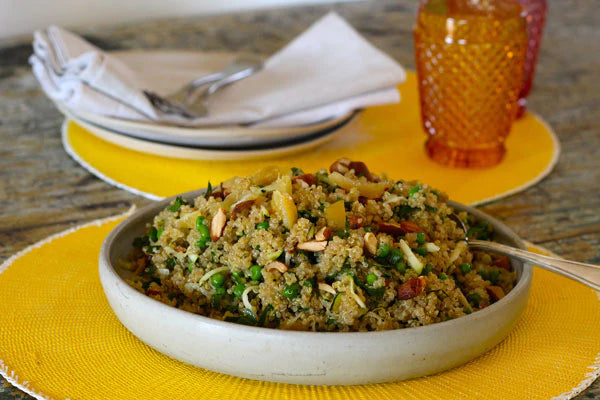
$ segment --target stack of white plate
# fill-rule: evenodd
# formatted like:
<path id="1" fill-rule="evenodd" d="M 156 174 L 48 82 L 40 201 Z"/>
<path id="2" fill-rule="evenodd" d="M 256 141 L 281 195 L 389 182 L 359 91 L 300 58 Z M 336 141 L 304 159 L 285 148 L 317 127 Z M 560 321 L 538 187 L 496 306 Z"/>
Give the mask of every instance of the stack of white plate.
<path id="1" fill-rule="evenodd" d="M 75 122 L 97 137 L 117 145 L 137 151 L 175 158 L 211 160 L 237 160 L 288 154 L 313 148 L 333 139 L 343 126 L 350 122 L 358 113 L 357 111 L 317 120 L 300 126 L 270 127 L 236 125 L 203 127 L 186 127 L 155 123 L 127 120 L 69 109 L 61 104 L 56 104 L 60 111 L 69 119 Z M 179 57 L 194 57 L 199 71 L 214 71 L 217 65 L 224 65 L 235 56 L 224 54 L 189 52 L 172 52 Z M 139 58 L 139 52 L 119 52 L 114 54 L 125 60 L 131 55 Z M 164 81 L 163 77 L 156 76 L 156 82 Z"/>

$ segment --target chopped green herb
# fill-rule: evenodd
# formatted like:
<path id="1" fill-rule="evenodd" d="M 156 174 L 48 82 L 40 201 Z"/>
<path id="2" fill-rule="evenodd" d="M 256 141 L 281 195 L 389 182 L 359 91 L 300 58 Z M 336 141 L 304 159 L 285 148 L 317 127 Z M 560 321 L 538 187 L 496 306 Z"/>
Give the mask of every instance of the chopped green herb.
<path id="1" fill-rule="evenodd" d="M 177 263 L 175 258 L 167 258 L 169 259 L 165 260 L 165 264 L 167 268 L 171 269 L 175 267 Z"/>
<path id="2" fill-rule="evenodd" d="M 177 196 L 176 198 L 169 208 L 171 212 L 176 212 L 180 209 L 181 205 L 183 205 L 187 204 L 184 199 L 180 196 Z"/>
<path id="3" fill-rule="evenodd" d="M 213 188 L 210 181 L 208 181 L 206 193 L 205 191 L 205 198 L 208 199 L 213 192 Z"/>
<path id="4" fill-rule="evenodd" d="M 413 186 L 409 191 L 409 198 L 415 197 L 413 196 L 422 189 L 421 188 L 420 186 L 419 186 Z"/>
<path id="5" fill-rule="evenodd" d="M 291 169 L 293 177 L 294 176 L 296 176 L 304 174 L 303 170 L 299 168 L 295 167 L 292 167 Z"/>
<path id="6" fill-rule="evenodd" d="M 445 273 L 441 273 L 439 276 L 439 279 L 442 280 L 446 280 L 448 278 L 446 274 Z"/>
<path id="7" fill-rule="evenodd" d="M 158 239 L 158 233 L 157 229 L 153 226 L 152 226 L 149 231 L 148 234 L 149 239 L 153 242 L 156 242 Z"/>
<path id="8" fill-rule="evenodd" d="M 139 248 L 150 245 L 149 244 L 149 240 L 148 236 L 144 236 L 142 237 L 138 237 L 134 239 L 132 245 L 137 248 Z"/>
<path id="9" fill-rule="evenodd" d="M 403 253 L 400 249 L 396 248 L 393 248 L 390 252 L 387 259 L 389 264 L 391 265 L 395 265 L 399 263 L 399 262 L 403 260 Z"/>
<path id="10" fill-rule="evenodd" d="M 307 287 L 311 287 L 312 289 L 313 285 L 313 284 L 311 280 L 306 280 L 303 282 L 303 286 Z"/>
<path id="11" fill-rule="evenodd" d="M 256 281 L 260 281 L 262 278 L 262 267 L 258 265 L 254 265 L 249 268 L 251 280 Z"/>

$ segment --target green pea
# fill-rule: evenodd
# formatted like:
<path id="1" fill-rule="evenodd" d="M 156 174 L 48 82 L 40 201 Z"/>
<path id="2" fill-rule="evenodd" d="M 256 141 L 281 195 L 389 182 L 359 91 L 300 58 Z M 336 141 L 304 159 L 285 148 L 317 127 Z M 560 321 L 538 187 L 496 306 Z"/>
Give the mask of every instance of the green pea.
<path id="1" fill-rule="evenodd" d="M 218 288 L 222 287 L 225 281 L 225 279 L 224 275 L 220 273 L 216 273 L 210 277 L 211 283 L 213 287 Z"/>
<path id="2" fill-rule="evenodd" d="M 234 272 L 231 274 L 233 279 L 234 279 L 237 284 L 243 284 L 245 283 L 240 272 Z"/>
<path id="3" fill-rule="evenodd" d="M 256 225 L 256 229 L 259 230 L 263 229 L 268 230 L 269 228 L 269 223 L 268 221 L 264 221 Z"/>
<path id="4" fill-rule="evenodd" d="M 388 257 L 388 261 L 390 265 L 395 265 L 401 261 L 402 261 L 403 257 L 403 253 L 400 249 L 396 248 L 395 248 L 390 251 L 390 253 Z"/>
<path id="5" fill-rule="evenodd" d="M 400 274 L 405 274 L 407 266 L 407 264 L 403 261 L 396 263 L 396 268 Z"/>
<path id="6" fill-rule="evenodd" d="M 441 280 L 445 280 L 447 279 L 447 275 L 445 273 L 441 273 L 439 276 L 440 281 Z"/>
<path id="7" fill-rule="evenodd" d="M 425 246 L 420 246 L 413 250 L 416 252 L 416 253 L 424 257 L 425 256 L 426 256 L 428 252 Z"/>
<path id="8" fill-rule="evenodd" d="M 479 306 L 479 301 L 481 300 L 481 296 L 479 294 L 475 293 L 471 293 L 467 295 L 466 298 L 469 302 L 473 303 L 477 306 Z"/>
<path id="9" fill-rule="evenodd" d="M 262 278 L 262 267 L 258 265 L 254 265 L 250 267 L 250 276 L 253 281 L 260 281 Z"/>
<path id="10" fill-rule="evenodd" d="M 488 274 L 488 280 L 494 285 L 498 283 L 498 281 L 500 273 L 498 270 L 490 270 Z"/>
<path id="11" fill-rule="evenodd" d="M 201 232 L 202 226 L 204 226 L 204 223 L 205 217 L 203 216 L 198 216 L 196 220 L 196 229 Z"/>
<path id="12" fill-rule="evenodd" d="M 478 273 L 482 278 L 482 279 L 486 280 L 488 279 L 487 274 L 488 273 L 484 270 L 479 270 Z"/>
<path id="13" fill-rule="evenodd" d="M 211 240 L 210 236 L 209 229 L 206 225 L 202 224 L 198 225 L 200 226 L 197 226 L 200 238 L 201 241 L 207 242 Z"/>
<path id="14" fill-rule="evenodd" d="M 376 274 L 372 273 L 369 273 L 366 278 L 366 280 L 369 285 L 373 285 L 378 278 Z"/>
<path id="15" fill-rule="evenodd" d="M 243 293 L 246 288 L 245 284 L 241 283 L 240 283 L 233 287 L 233 293 L 237 298 L 241 298 Z"/>
<path id="16" fill-rule="evenodd" d="M 215 296 L 221 296 L 225 294 L 226 293 L 226 289 L 222 287 L 218 287 L 220 288 L 216 288 L 215 292 Z"/>
<path id="17" fill-rule="evenodd" d="M 284 288 L 283 293 L 284 296 L 289 299 L 297 297 L 299 293 L 300 290 L 300 286 L 297 282 L 291 285 L 288 285 Z"/>
<path id="18" fill-rule="evenodd" d="M 376 255 L 379 257 L 384 258 L 388 256 L 390 252 L 390 245 L 387 243 L 382 243 L 380 244 L 379 244 Z"/>
<path id="19" fill-rule="evenodd" d="M 460 268 L 463 274 L 466 274 L 470 272 L 471 270 L 471 264 L 466 262 L 461 264 Z"/>
<path id="20" fill-rule="evenodd" d="M 416 238 L 417 243 L 422 245 L 423 244 L 426 242 L 426 235 L 422 232 L 418 232 L 417 231 Z"/>
<path id="21" fill-rule="evenodd" d="M 421 275 L 425 276 L 429 274 L 434 268 L 433 264 L 427 263 L 423 269 Z"/>

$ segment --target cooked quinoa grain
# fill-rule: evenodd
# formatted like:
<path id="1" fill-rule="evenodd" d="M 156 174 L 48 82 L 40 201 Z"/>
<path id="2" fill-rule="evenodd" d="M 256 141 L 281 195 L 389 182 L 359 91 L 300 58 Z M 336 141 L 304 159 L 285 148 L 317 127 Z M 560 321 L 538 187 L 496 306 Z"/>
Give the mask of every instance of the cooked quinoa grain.
<path id="1" fill-rule="evenodd" d="M 506 259 L 469 250 L 464 241 L 464 233 L 449 216 L 454 211 L 447 204 L 447 196 L 420 182 L 393 181 L 386 176 L 377 177 L 363 163 L 341 158 L 326 169 L 309 174 L 295 168 L 284 174 L 276 168 L 267 168 L 247 177 L 235 177 L 190 202 L 179 197 L 155 217 L 145 236 L 135 239 L 130 259 L 122 263 L 133 272 L 128 283 L 141 292 L 168 305 L 209 317 L 243 324 L 282 329 L 322 331 L 367 331 L 397 329 L 431 324 L 463 316 L 486 307 L 512 290 L 516 276 Z M 480 222 L 463 212 L 458 214 L 469 230 L 469 237 L 492 240 L 493 232 L 485 221 Z"/>

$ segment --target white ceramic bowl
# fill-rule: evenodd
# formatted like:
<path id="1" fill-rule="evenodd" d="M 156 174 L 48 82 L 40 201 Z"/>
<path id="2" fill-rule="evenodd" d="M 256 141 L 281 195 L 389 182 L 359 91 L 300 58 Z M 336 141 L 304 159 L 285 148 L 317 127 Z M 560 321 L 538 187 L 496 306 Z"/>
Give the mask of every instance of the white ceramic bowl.
<path id="1" fill-rule="evenodd" d="M 170 203 L 170 198 L 143 208 L 118 225 L 105 239 L 99 257 L 100 278 L 108 301 L 122 324 L 142 341 L 160 352 L 187 363 L 217 372 L 258 380 L 299 384 L 332 385 L 351 385 L 383 382 L 406 379 L 436 373 L 464 363 L 491 349 L 506 337 L 518 320 L 526 305 L 532 277 L 531 266 L 513 260 L 512 265 L 518 272 L 518 281 L 513 290 L 501 300 L 482 310 L 467 316 L 427 326 L 379 332 L 328 333 L 288 331 L 247 326 L 211 319 L 174 308 L 154 300 L 134 290 L 122 279 L 128 273 L 118 268 L 118 260 L 126 258 L 130 251 L 133 238 L 143 235 L 145 224 Z M 455 209 L 467 211 L 492 224 L 496 232 L 496 240 L 523 249 L 524 243 L 506 226 L 478 210 L 452 202 Z M 202 190 L 182 195 L 188 199 L 201 195 Z"/>

